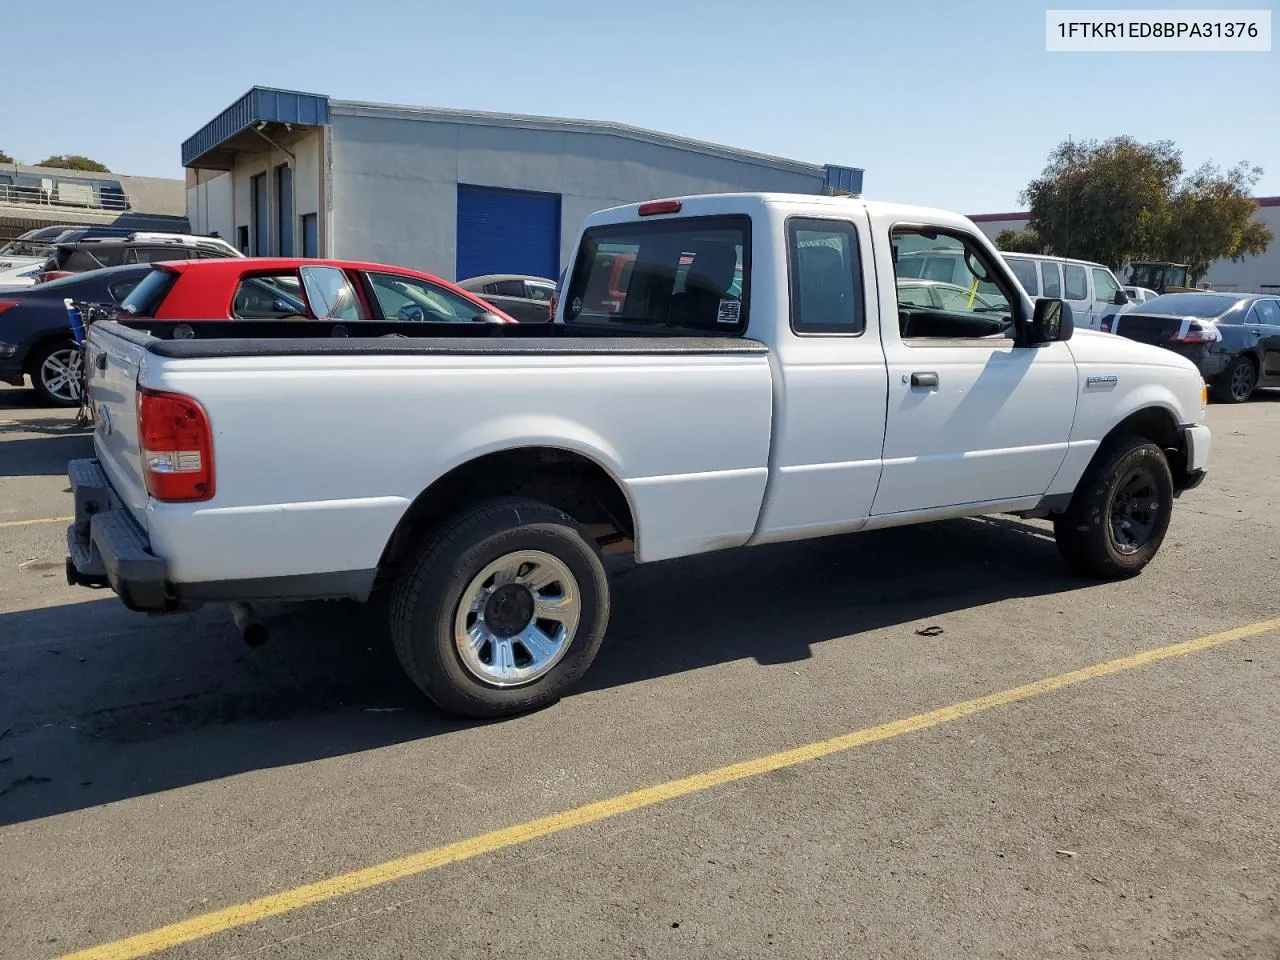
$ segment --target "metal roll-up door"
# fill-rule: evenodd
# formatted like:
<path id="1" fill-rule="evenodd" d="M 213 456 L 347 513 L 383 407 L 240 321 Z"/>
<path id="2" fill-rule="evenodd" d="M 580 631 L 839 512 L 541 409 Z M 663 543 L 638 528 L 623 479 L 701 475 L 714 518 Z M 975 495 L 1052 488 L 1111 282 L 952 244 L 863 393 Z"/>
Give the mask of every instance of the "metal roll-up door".
<path id="1" fill-rule="evenodd" d="M 555 279 L 559 274 L 560 226 L 561 196 L 557 194 L 498 189 L 459 184 L 457 207 L 456 280 L 497 273 L 525 274 Z"/>

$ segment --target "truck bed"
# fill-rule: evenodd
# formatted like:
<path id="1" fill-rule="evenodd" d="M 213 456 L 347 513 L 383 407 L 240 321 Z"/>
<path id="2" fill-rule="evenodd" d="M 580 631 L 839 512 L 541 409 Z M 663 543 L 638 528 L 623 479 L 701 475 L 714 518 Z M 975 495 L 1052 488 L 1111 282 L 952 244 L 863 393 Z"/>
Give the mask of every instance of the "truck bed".
<path id="1" fill-rule="evenodd" d="M 89 391 L 100 426 L 94 439 L 98 460 L 122 509 L 127 510 L 182 597 L 307 596 L 334 575 L 368 585 L 400 519 L 422 493 L 450 472 L 497 451 L 544 450 L 585 459 L 604 470 L 623 491 L 635 525 L 637 557 L 653 560 L 744 544 L 757 524 L 767 481 L 774 389 L 767 346 L 743 338 L 542 325 L 359 324 L 360 336 L 334 336 L 335 323 L 298 321 L 192 322 L 190 339 L 173 339 L 178 323 L 137 320 L 92 323 L 88 339 Z M 144 490 L 135 408 L 138 389 L 182 394 L 200 402 L 211 424 L 216 494 L 204 503 L 159 503 Z"/>

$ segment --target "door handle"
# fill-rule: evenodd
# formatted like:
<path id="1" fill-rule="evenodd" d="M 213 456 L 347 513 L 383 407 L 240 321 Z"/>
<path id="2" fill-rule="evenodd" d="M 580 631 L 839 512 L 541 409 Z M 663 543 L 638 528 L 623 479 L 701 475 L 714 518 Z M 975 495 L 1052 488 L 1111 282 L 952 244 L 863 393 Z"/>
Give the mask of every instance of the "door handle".
<path id="1" fill-rule="evenodd" d="M 934 372 L 913 372 L 910 377 L 910 383 L 912 387 L 937 387 L 939 382 L 938 375 Z"/>

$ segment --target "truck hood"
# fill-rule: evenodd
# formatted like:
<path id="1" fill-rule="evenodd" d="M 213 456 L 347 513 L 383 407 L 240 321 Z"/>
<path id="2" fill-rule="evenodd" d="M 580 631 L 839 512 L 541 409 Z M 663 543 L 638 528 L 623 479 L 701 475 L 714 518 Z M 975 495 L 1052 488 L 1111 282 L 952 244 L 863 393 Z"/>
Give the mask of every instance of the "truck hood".
<path id="1" fill-rule="evenodd" d="M 1068 342 L 1072 354 L 1078 363 L 1099 363 L 1153 366 L 1161 366 L 1184 371 L 1199 382 L 1201 375 L 1193 362 L 1171 350 L 1133 340 L 1110 333 L 1077 328 Z"/>

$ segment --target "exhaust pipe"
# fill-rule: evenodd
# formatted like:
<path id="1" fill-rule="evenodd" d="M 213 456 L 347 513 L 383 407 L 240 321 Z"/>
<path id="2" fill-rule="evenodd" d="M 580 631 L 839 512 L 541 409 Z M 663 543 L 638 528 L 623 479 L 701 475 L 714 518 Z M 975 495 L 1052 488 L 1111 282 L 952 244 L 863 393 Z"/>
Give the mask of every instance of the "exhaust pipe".
<path id="1" fill-rule="evenodd" d="M 229 605 L 233 621 L 242 638 L 247 645 L 255 647 L 265 644 L 269 636 L 269 631 L 266 625 L 258 619 L 256 613 L 249 604 L 241 602 L 234 602 Z"/>

